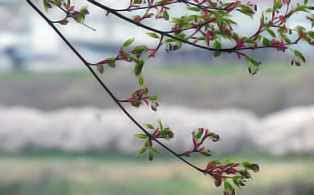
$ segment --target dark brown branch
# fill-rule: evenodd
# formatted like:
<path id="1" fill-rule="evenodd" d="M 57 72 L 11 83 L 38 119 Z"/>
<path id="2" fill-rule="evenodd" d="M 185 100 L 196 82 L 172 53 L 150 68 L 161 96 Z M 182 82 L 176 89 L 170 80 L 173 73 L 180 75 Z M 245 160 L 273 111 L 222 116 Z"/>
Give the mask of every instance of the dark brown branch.
<path id="1" fill-rule="evenodd" d="M 44 19 L 59 36 L 65 43 L 84 64 L 92 74 L 94 77 L 102 87 L 109 95 L 114 101 L 116 104 L 131 121 L 146 134 L 149 138 L 153 140 L 165 149 L 183 162 L 188 165 L 200 172 L 204 173 L 206 172 L 202 169 L 193 164 L 186 160 L 167 146 L 161 142 L 144 129 L 144 127 L 139 124 L 129 113 L 122 105 L 120 102 L 107 86 L 103 82 L 92 68 L 90 63 L 88 63 L 85 59 L 73 46 L 64 36 L 48 18 L 30 1 L 32 0 L 26 0 L 35 11 Z"/>
<path id="2" fill-rule="evenodd" d="M 113 9 L 102 4 L 96 1 L 92 0 L 87 0 L 87 1 L 100 8 L 105 10 L 109 13 L 111 13 L 116 16 L 128 22 L 145 29 L 168 37 L 182 42 L 193 46 L 199 48 L 211 51 L 218 51 L 231 53 L 234 49 L 233 48 L 227 49 L 219 49 L 211 48 L 195 44 L 184 39 L 179 38 L 170 34 L 170 33 L 153 28 L 149 26 L 145 25 L 141 23 L 136 22 L 129 18 L 121 14 L 114 9 Z"/>
<path id="3" fill-rule="evenodd" d="M 189 41 L 188 40 L 179 38 L 165 31 L 162 31 L 146 25 L 138 22 L 136 22 L 129 18 L 121 14 L 114 9 L 113 9 L 94 0 L 87 0 L 87 1 L 100 8 L 108 12 L 109 13 L 111 13 L 116 16 L 123 20 L 124 20 L 137 26 L 145 29 L 159 34 L 187 44 L 198 48 L 214 52 L 215 51 L 223 52 L 227 53 L 231 53 L 236 51 L 245 50 L 251 50 L 267 48 L 275 48 L 273 47 L 266 46 L 252 47 L 244 47 L 238 48 L 234 47 L 230 48 L 221 48 L 223 49 L 212 48 L 196 44 Z M 292 45 L 290 44 L 285 44 L 288 45 Z"/>

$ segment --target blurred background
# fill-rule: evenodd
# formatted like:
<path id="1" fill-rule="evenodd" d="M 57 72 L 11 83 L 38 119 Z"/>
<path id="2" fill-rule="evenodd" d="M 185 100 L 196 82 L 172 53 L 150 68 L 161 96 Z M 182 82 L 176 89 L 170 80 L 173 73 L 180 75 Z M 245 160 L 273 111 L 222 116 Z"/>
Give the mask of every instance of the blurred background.
<path id="1" fill-rule="evenodd" d="M 0 174 L 0 195 L 43 195 L 156 194 L 222 194 L 222 189 L 215 189 L 213 181 L 183 164 L 164 151 L 152 162 L 148 162 L 145 155 L 136 158 L 135 153 L 140 149 L 143 143 L 132 136 L 140 131 L 116 106 L 82 64 L 48 26 L 23 0 L 0 0 Z M 248 195 L 314 195 L 314 189 L 314 98 L 314 65 L 313 48 L 300 44 L 296 48 L 302 51 L 309 61 L 301 67 L 290 66 L 291 55 L 287 53 L 283 55 L 272 50 L 256 51 L 250 55 L 263 62 L 258 75 L 250 76 L 247 72 L 247 66 L 244 61 L 235 60 L 234 55 L 225 55 L 218 59 L 212 59 L 210 53 L 187 47 L 178 52 L 169 53 L 161 51 L 155 60 L 149 61 L 144 68 L 145 84 L 149 88 L 152 95 L 159 94 L 161 107 L 157 113 L 151 112 L 147 106 L 137 110 L 128 106 L 129 111 L 143 124 L 148 123 L 156 124 L 155 120 L 160 119 L 175 132 L 175 137 L 170 143 L 166 143 L 179 152 L 191 148 L 191 132 L 202 126 L 222 135 L 222 143 L 208 144 L 214 154 L 212 159 L 229 159 L 231 156 L 233 161 L 251 161 L 261 164 L 261 172 L 257 174 L 239 194 Z M 90 62 L 96 62 L 115 55 L 124 41 L 129 38 L 136 37 L 136 44 L 157 44 L 146 36 L 144 31 L 122 21 L 89 4 L 90 14 L 85 23 L 97 30 L 95 32 L 74 22 L 60 29 L 67 37 Z M 121 64 L 115 69 L 107 69 L 102 77 L 112 91 L 121 99 L 128 97 L 137 88 L 137 81 L 132 74 L 132 66 L 128 64 Z M 239 33 L 248 34 L 253 33 L 259 22 L 240 16 L 234 16 L 239 23 Z M 289 24 L 292 28 L 300 24 L 309 26 L 304 21 L 304 15 L 296 15 Z M 206 159 L 196 157 L 192 161 L 203 168 L 207 163 Z M 124 2 L 103 1 L 114 7 L 125 7 Z M 58 18 L 61 13 L 49 13 L 50 18 Z M 261 8 L 269 6 L 270 1 L 263 1 Z M 86 1 L 80 0 L 76 4 L 84 4 Z"/>

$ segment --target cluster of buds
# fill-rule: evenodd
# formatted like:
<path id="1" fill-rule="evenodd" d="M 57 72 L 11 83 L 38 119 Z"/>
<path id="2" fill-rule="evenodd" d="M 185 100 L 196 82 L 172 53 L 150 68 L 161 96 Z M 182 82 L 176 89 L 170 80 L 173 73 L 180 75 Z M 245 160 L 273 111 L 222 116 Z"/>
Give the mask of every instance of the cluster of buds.
<path id="1" fill-rule="evenodd" d="M 158 127 L 155 127 L 151 124 L 146 124 L 146 127 L 151 130 L 153 130 L 153 133 L 151 134 L 139 134 L 133 135 L 137 138 L 143 139 L 147 140 L 144 143 L 144 147 L 138 151 L 136 155 L 140 155 L 146 152 L 147 152 L 148 160 L 151 161 L 152 161 L 154 157 L 153 153 L 160 153 L 158 149 L 157 148 L 153 148 L 153 140 L 160 139 L 170 140 L 171 139 L 174 137 L 174 133 L 171 131 L 169 127 L 166 127 L 164 128 L 162 123 L 160 119 L 156 122 L 158 123 Z"/>
<path id="2" fill-rule="evenodd" d="M 252 163 L 248 162 L 236 163 L 230 162 L 229 160 L 225 162 L 221 162 L 217 160 L 213 160 L 208 162 L 208 163 L 203 171 L 204 174 L 211 176 L 214 180 L 215 186 L 218 187 L 222 186 L 222 182 L 224 185 L 224 195 L 235 195 L 235 189 L 233 185 L 239 188 L 245 186 L 246 180 L 251 178 L 249 171 L 258 172 L 259 170 L 259 165 Z M 193 149 L 180 154 L 180 156 L 184 156 L 189 157 L 193 153 L 198 153 L 204 156 L 209 157 L 211 156 L 211 151 L 206 149 L 203 146 L 205 140 L 209 138 L 212 142 L 216 142 L 220 141 L 220 136 L 217 134 L 204 129 L 205 128 L 199 128 L 198 131 L 192 133 Z M 230 179 L 233 184 L 230 183 Z"/>
<path id="3" fill-rule="evenodd" d="M 134 61 L 139 62 L 139 60 L 131 55 L 128 51 L 125 50 L 125 48 L 131 45 L 135 40 L 136 39 L 133 38 L 126 40 L 123 44 L 119 51 L 118 55 L 114 58 L 108 58 L 97 63 L 96 62 L 97 68 L 97 69 L 102 75 L 104 71 L 104 65 L 106 65 L 106 63 L 109 67 L 114 68 L 116 67 L 116 61 L 121 60 L 123 60 L 127 62 L 132 62 Z"/>
<path id="4" fill-rule="evenodd" d="M 153 137 L 157 139 L 161 138 L 162 139 L 169 140 L 173 138 L 174 137 L 174 133 L 171 131 L 169 127 L 165 127 L 164 129 L 164 127 L 161 120 L 158 120 L 157 123 L 158 123 L 158 127 L 154 127 L 152 124 L 148 124 L 144 125 L 149 129 L 154 131 L 152 135 Z"/>
<path id="5" fill-rule="evenodd" d="M 251 174 L 248 171 L 259 172 L 260 169 L 258 164 L 247 162 L 237 163 L 227 162 L 223 163 L 217 160 L 213 160 L 208 163 L 204 171 L 204 173 L 211 176 L 214 180 L 215 185 L 216 187 L 220 187 L 223 182 L 224 190 L 224 195 L 233 195 L 235 194 L 235 190 L 234 186 L 238 187 L 239 188 L 244 187 L 247 180 L 248 179 L 252 178 Z"/>
<path id="6" fill-rule="evenodd" d="M 133 16 L 133 21 L 137 23 L 138 23 L 145 19 L 151 18 L 154 14 L 152 13 L 147 14 L 149 13 L 145 14 L 144 16 L 137 15 Z"/>
<path id="7" fill-rule="evenodd" d="M 130 3 L 129 7 L 125 10 L 130 11 L 131 11 L 139 9 L 143 9 L 144 3 L 146 7 L 144 7 L 148 10 L 146 12 L 142 17 L 141 15 L 137 15 L 133 16 L 133 21 L 137 23 L 142 21 L 145 19 L 151 18 L 155 15 L 155 19 L 162 19 L 169 20 L 169 17 L 170 19 L 168 12 L 166 11 L 171 9 L 165 5 L 176 3 L 180 1 L 172 0 L 162 0 L 155 3 L 155 0 L 149 0 L 145 1 L 141 0 L 131 0 Z M 152 9 L 157 13 L 151 12 L 151 8 Z"/>
<path id="8" fill-rule="evenodd" d="M 121 102 L 127 102 L 131 103 L 132 106 L 137 108 L 144 104 L 144 103 L 148 106 L 150 105 L 152 110 L 155 111 L 157 111 L 157 108 L 159 105 L 158 101 L 157 103 L 158 97 L 159 96 L 149 96 L 148 93 L 148 89 L 146 88 L 142 88 L 138 90 L 137 89 L 134 93 L 133 92 L 131 97 L 125 100 L 121 100 Z"/>
<path id="9" fill-rule="evenodd" d="M 209 139 L 214 142 L 218 142 L 220 140 L 220 136 L 217 134 L 209 131 L 208 129 L 204 130 L 204 128 L 199 128 L 197 132 L 192 132 L 193 149 L 191 150 L 186 151 L 179 155 L 182 156 L 190 157 L 191 153 L 198 153 L 204 156 L 210 157 L 211 155 L 211 151 L 207 149 L 203 146 L 205 140 Z"/>
<path id="10" fill-rule="evenodd" d="M 65 5 L 66 10 L 67 14 L 67 17 L 61 21 L 60 20 L 60 24 L 65 25 L 69 22 L 68 21 L 67 18 L 71 18 L 75 20 L 76 22 L 81 23 L 85 20 L 86 15 L 89 15 L 88 7 L 86 6 L 81 7 L 79 11 L 74 10 L 74 6 L 71 6 Z"/>
<path id="11" fill-rule="evenodd" d="M 148 46 L 144 45 L 137 46 L 132 49 L 128 51 L 126 48 L 130 46 L 135 40 L 134 38 L 131 38 L 125 41 L 120 49 L 118 54 L 116 57 L 112 58 L 108 58 L 99 62 L 95 64 L 97 66 L 97 70 L 103 75 L 105 68 L 103 67 L 107 64 L 109 67 L 114 68 L 116 67 L 116 62 L 119 61 L 123 61 L 131 63 L 131 62 L 135 62 L 134 71 L 135 76 L 138 76 L 139 80 L 139 86 L 143 86 L 144 81 L 142 72 L 144 67 L 145 61 L 149 58 L 155 57 L 156 52 L 157 52 L 162 44 L 162 38 L 160 38 L 158 34 L 152 33 L 147 33 L 147 35 L 151 37 L 156 39 L 160 39 L 160 41 L 156 48 L 149 48 Z M 155 105 L 153 107 L 155 108 L 159 105 Z M 148 55 L 143 55 L 146 54 Z"/>
<path id="12" fill-rule="evenodd" d="M 67 19 L 71 18 L 75 21 L 82 24 L 85 19 L 86 15 L 90 14 L 89 13 L 88 8 L 87 6 L 82 6 L 79 11 L 77 10 L 75 10 L 75 6 L 73 5 L 71 5 L 71 1 L 69 0 L 43 0 L 43 3 L 44 7 L 46 10 L 47 11 L 55 6 L 57 7 L 65 13 L 65 17 L 62 19 L 58 21 L 54 21 L 54 23 L 57 23 L 63 25 L 67 25 L 69 22 L 69 20 Z"/>

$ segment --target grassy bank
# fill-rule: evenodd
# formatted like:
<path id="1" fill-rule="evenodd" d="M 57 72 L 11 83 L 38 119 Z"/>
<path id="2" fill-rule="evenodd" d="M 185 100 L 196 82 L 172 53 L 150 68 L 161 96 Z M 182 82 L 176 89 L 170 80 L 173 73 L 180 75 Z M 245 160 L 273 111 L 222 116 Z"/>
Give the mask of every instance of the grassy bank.
<path id="1" fill-rule="evenodd" d="M 103 195 L 132 194 L 136 195 L 147 194 L 167 194 L 171 195 L 182 194 L 221 194 L 221 190 L 216 190 L 213 185 L 211 180 L 179 162 L 168 158 L 159 158 L 152 162 L 144 160 L 139 160 L 127 155 L 118 156 L 106 155 L 72 155 L 52 153 L 52 154 L 38 154 L 11 155 L 5 154 L 0 154 L 0 194 L 11 195 L 15 194 L 32 195 L 36 194 L 49 195 Z M 269 159 L 259 160 L 262 168 L 261 173 L 254 175 L 254 181 L 249 182 L 248 186 L 238 194 L 248 195 L 250 194 L 263 195 L 309 195 L 314 193 L 314 179 L 310 176 L 314 174 L 313 165 L 313 161 L 306 158 L 291 158 L 284 160 L 276 158 L 267 158 Z M 198 162 L 201 164 L 207 163 L 205 162 Z"/>

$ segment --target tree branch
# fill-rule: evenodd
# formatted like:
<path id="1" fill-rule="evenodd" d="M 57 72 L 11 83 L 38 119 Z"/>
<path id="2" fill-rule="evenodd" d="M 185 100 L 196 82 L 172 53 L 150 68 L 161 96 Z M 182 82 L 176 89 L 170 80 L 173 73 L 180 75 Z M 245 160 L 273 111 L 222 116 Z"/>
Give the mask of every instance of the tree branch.
<path id="1" fill-rule="evenodd" d="M 106 6 L 94 0 L 87 0 L 87 1 L 96 6 L 118 17 L 123 20 L 124 20 L 137 26 L 145 29 L 159 34 L 187 44 L 198 48 L 214 52 L 217 51 L 219 52 L 232 53 L 236 51 L 245 50 L 251 50 L 267 48 L 275 48 L 273 47 L 268 46 L 250 47 L 244 47 L 236 48 L 238 47 L 226 48 L 219 49 L 217 48 L 212 48 L 196 44 L 189 41 L 185 39 L 182 39 L 170 34 L 173 31 L 162 31 L 151 27 L 146 25 L 139 22 L 136 22 L 129 18 L 121 14 L 116 10 Z M 292 45 L 290 44 L 284 44 L 287 45 Z"/>
<path id="2" fill-rule="evenodd" d="M 200 172 L 205 173 L 205 170 L 198 167 L 190 162 L 186 160 L 181 156 L 170 148 L 161 142 L 147 131 L 146 131 L 144 127 L 137 122 L 122 105 L 119 100 L 111 91 L 99 77 L 96 73 L 92 68 L 91 65 L 73 46 L 65 37 L 56 27 L 53 22 L 50 21 L 31 1 L 32 0 L 26 0 L 33 9 L 44 19 L 59 36 L 72 51 L 82 62 L 85 65 L 105 91 L 106 91 L 116 104 L 131 121 L 140 129 L 151 139 L 153 140 L 166 150 L 172 154 L 180 160 L 189 166 Z"/>

